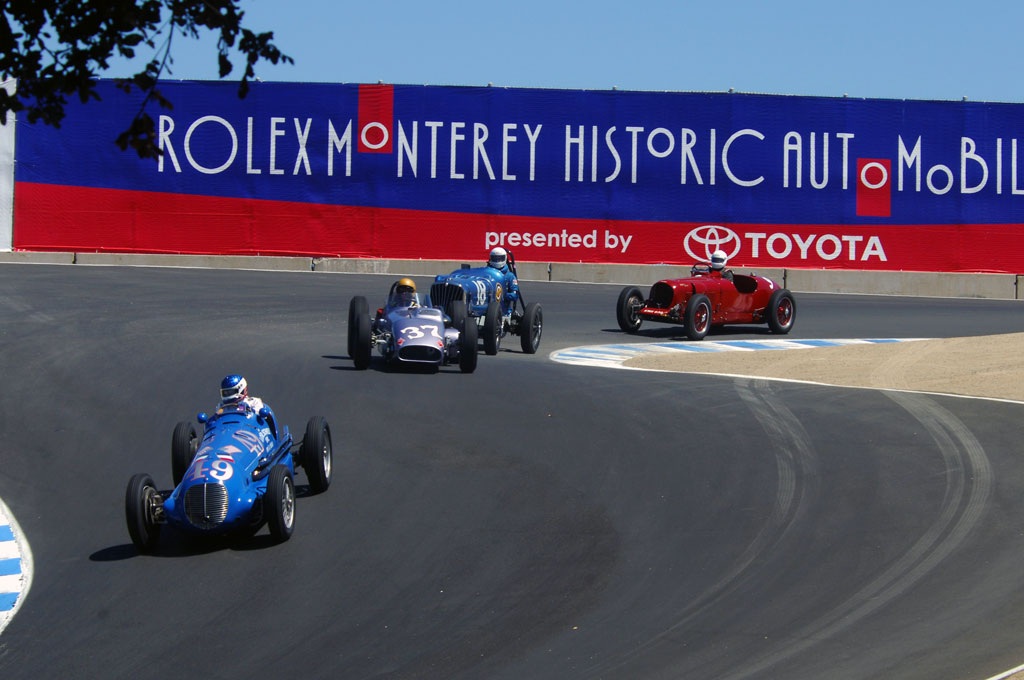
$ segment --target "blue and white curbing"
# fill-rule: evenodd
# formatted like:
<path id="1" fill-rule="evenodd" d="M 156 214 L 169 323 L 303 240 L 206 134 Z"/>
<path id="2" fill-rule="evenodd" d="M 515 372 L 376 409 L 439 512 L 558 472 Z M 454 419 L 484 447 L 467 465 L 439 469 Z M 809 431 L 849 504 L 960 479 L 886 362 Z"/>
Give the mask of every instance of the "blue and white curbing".
<path id="1" fill-rule="evenodd" d="M 560 363 L 613 368 L 631 368 L 624 365 L 626 361 L 641 356 L 656 354 L 683 353 L 699 354 L 775 350 L 805 349 L 854 345 L 894 343 L 921 340 L 921 338 L 879 338 L 875 339 L 786 339 L 668 342 L 640 343 L 582 346 L 563 349 L 551 353 L 549 358 Z"/>
<path id="2" fill-rule="evenodd" d="M 28 544 L 8 507 L 0 499 L 0 634 L 4 630 L 22 604 L 29 590 L 31 584 L 33 563 L 31 553 Z"/>

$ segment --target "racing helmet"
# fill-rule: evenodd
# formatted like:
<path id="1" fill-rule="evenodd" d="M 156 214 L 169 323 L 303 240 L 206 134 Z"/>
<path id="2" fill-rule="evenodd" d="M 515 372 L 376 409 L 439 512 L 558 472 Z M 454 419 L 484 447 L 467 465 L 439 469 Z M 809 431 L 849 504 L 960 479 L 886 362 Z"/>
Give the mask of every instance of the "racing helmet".
<path id="1" fill-rule="evenodd" d="M 488 266 L 498 269 L 504 269 L 507 264 L 508 258 L 508 253 L 503 247 L 495 247 L 490 252 Z"/>
<path id="2" fill-rule="evenodd" d="M 222 403 L 235 403 L 248 397 L 247 382 L 243 376 L 236 374 L 232 374 L 225 377 L 221 382 L 220 391 Z"/>
<path id="3" fill-rule="evenodd" d="M 725 252 L 719 249 L 713 252 L 711 256 L 711 268 L 714 270 L 721 270 L 725 267 L 727 259 Z"/>
<path id="4" fill-rule="evenodd" d="M 395 293 L 416 293 L 416 283 L 410 278 L 402 278 L 395 283 Z"/>

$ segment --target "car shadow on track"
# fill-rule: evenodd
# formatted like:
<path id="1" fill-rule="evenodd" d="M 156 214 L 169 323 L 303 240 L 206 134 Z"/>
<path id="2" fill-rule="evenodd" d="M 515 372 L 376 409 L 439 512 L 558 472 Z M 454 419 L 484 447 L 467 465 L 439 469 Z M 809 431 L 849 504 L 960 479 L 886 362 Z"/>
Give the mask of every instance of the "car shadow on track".
<path id="1" fill-rule="evenodd" d="M 627 333 L 618 328 L 603 328 L 601 332 L 619 336 L 625 342 L 629 342 L 628 338 L 665 341 L 698 342 L 689 340 L 681 326 L 668 325 L 648 328 L 643 328 L 635 333 Z M 736 337 L 741 338 L 749 336 L 763 336 L 774 335 L 769 328 L 762 326 L 753 326 L 732 325 L 727 327 L 711 327 L 704 339 Z"/>

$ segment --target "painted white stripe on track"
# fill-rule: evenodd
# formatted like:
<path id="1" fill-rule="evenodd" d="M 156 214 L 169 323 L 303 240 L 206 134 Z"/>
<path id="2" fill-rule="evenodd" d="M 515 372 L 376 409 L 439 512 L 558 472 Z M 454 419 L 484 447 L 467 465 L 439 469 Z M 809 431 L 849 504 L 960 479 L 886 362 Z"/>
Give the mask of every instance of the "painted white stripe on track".
<path id="1" fill-rule="evenodd" d="M 23 603 L 30 589 L 33 571 L 33 561 L 30 547 L 13 515 L 5 503 L 0 498 L 0 568 L 0 635 Z"/>
<path id="2" fill-rule="evenodd" d="M 922 338 L 878 338 L 874 339 L 772 339 L 716 341 L 680 341 L 579 346 L 553 351 L 548 358 L 560 363 L 600 367 L 627 368 L 623 363 L 638 356 L 653 354 L 691 353 L 698 354 L 733 352 L 773 351 L 868 344 L 882 344 L 922 340 Z"/>

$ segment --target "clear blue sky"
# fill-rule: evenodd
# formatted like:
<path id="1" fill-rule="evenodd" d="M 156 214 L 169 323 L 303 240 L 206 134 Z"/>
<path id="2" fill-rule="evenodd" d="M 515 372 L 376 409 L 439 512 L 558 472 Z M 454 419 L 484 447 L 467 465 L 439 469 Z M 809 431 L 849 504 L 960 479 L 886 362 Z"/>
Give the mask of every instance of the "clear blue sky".
<path id="1" fill-rule="evenodd" d="M 529 0 L 380 0 L 357 2 L 338 0 L 242 0 L 246 25 L 257 31 L 273 30 L 277 46 L 296 61 L 293 65 L 259 65 L 256 75 L 267 81 L 467 85 L 583 89 L 727 91 L 801 95 L 1024 102 L 1024 3 L 1019 0 L 932 1 L 882 0 L 644 0 L 623 1 Z M 215 41 L 192 42 L 175 38 L 173 79 L 217 79 Z M 103 75 L 120 76 L 133 73 L 140 62 L 117 65 Z M 240 59 L 229 79 L 241 77 Z"/>

